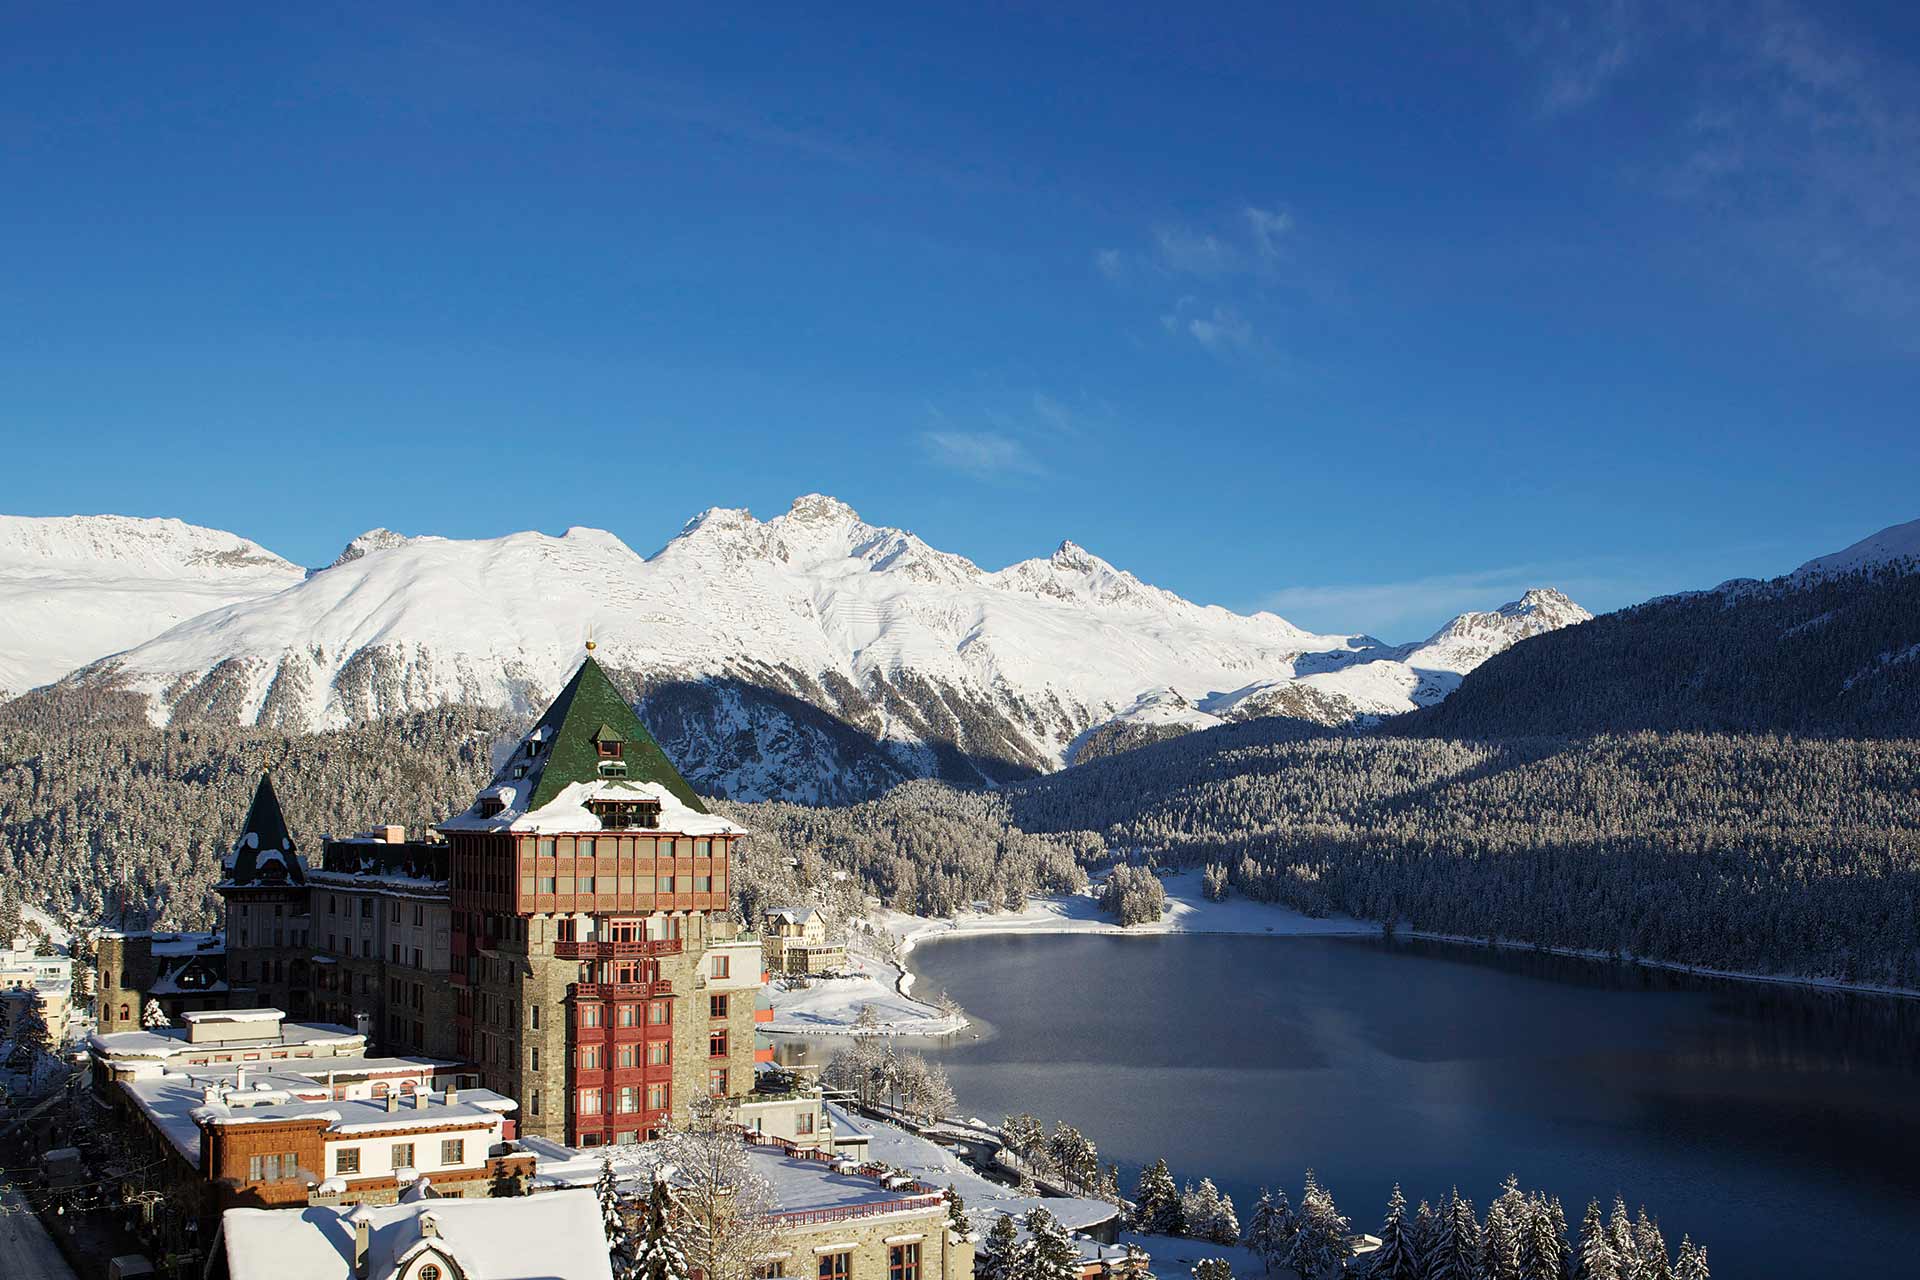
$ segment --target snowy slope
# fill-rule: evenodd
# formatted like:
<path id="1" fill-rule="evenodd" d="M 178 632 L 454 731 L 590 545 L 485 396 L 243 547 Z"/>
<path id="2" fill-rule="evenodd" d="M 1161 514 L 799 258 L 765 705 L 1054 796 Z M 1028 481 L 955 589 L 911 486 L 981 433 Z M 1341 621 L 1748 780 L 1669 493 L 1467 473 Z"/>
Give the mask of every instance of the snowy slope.
<path id="1" fill-rule="evenodd" d="M 334 564 L 280 594 L 214 609 L 76 677 L 114 681 L 149 695 L 155 721 L 205 719 L 317 729 L 457 700 L 535 710 L 566 678 L 591 633 L 603 664 L 644 697 L 644 713 L 671 753 L 705 786 L 744 798 L 778 795 L 829 801 L 915 775 L 1008 777 L 1058 767 L 1087 729 L 1137 718 L 1173 732 L 1258 712 L 1246 693 L 1259 688 L 1270 705 L 1295 688 L 1330 721 L 1410 709 L 1435 672 L 1450 673 L 1553 619 L 1585 617 L 1570 601 L 1546 610 L 1531 596 L 1494 614 L 1468 615 L 1423 645 L 1392 649 L 1367 636 L 1315 636 L 1270 613 L 1243 614 L 1194 604 L 1144 582 L 1068 542 L 1050 556 L 989 573 L 902 530 L 872 526 L 836 499 L 810 494 L 770 521 L 731 508 L 706 510 L 650 559 L 603 531 L 575 528 L 558 537 L 528 532 L 479 541 L 403 537 L 381 529 L 357 538 Z"/>
<path id="2" fill-rule="evenodd" d="M 101 515 L 48 518 L 0 516 L 0 692 L 19 692 L 53 681 L 82 664 L 147 640 L 179 622 L 215 608 L 272 594 L 300 582 L 305 572 L 242 537 L 177 521 Z"/>
<path id="3" fill-rule="evenodd" d="M 1920 566 L 1920 519 L 1886 528 L 1839 551 L 1807 562 L 1794 571 L 1792 576 L 1796 581 L 1819 575 L 1837 574 L 1887 564 L 1903 563 Z"/>

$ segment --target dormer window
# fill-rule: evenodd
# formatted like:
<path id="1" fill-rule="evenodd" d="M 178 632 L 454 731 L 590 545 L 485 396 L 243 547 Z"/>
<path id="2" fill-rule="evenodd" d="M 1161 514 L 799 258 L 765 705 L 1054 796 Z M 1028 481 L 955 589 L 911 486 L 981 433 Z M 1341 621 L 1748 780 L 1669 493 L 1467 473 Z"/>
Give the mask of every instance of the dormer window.
<path id="1" fill-rule="evenodd" d="M 480 817 L 485 818 L 496 816 L 504 810 L 504 804 L 499 798 L 490 796 L 480 798 L 477 808 Z"/>
<path id="2" fill-rule="evenodd" d="M 603 760 L 617 760 L 623 758 L 623 743 L 618 740 L 600 740 L 596 744 L 598 750 L 599 758 Z"/>

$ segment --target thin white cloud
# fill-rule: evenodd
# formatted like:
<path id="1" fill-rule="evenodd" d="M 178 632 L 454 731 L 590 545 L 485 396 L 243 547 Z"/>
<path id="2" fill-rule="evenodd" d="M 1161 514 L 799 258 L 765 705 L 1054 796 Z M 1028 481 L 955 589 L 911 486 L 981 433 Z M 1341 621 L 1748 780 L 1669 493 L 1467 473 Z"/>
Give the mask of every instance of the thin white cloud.
<path id="1" fill-rule="evenodd" d="M 1637 52 L 1640 18 L 1631 0 L 1607 0 L 1603 3 L 1539 5 L 1530 24 L 1519 35 L 1520 46 L 1536 61 L 1542 76 L 1539 110 L 1549 116 L 1581 109 L 1599 98 L 1627 68 Z"/>
<path id="2" fill-rule="evenodd" d="M 1043 469 L 1021 441 L 999 433 L 947 430 L 929 430 L 921 433 L 919 438 L 926 457 L 937 465 L 983 478 L 1038 474 Z"/>
<path id="3" fill-rule="evenodd" d="M 1242 212 L 1248 224 L 1259 261 L 1269 266 L 1277 262 L 1284 256 L 1285 242 L 1293 228 L 1293 218 L 1285 210 L 1269 210 L 1249 205 Z"/>
<path id="4" fill-rule="evenodd" d="M 1095 252 L 1095 265 L 1100 274 L 1110 282 L 1118 283 L 1125 279 L 1128 273 L 1125 255 L 1118 249 L 1106 248 Z"/>
<path id="5" fill-rule="evenodd" d="M 1249 268 L 1249 258 L 1244 249 L 1213 233 L 1182 226 L 1164 226 L 1154 231 L 1155 251 L 1158 263 L 1167 273 L 1212 278 L 1236 274 Z"/>

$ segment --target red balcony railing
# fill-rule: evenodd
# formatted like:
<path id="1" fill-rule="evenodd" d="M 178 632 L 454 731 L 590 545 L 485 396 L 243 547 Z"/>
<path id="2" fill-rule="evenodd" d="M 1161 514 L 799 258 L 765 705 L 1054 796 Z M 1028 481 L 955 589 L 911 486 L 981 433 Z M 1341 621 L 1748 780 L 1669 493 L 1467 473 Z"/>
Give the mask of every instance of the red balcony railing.
<path id="1" fill-rule="evenodd" d="M 683 950 L 682 939 L 668 939 L 625 941 L 562 941 L 554 943 L 554 953 L 557 958 L 580 960 L 605 960 L 655 957 L 680 954 Z"/>
<path id="2" fill-rule="evenodd" d="M 661 980 L 652 982 L 616 983 L 579 982 L 573 985 L 577 999 L 639 999 L 673 995 L 671 981 Z"/>

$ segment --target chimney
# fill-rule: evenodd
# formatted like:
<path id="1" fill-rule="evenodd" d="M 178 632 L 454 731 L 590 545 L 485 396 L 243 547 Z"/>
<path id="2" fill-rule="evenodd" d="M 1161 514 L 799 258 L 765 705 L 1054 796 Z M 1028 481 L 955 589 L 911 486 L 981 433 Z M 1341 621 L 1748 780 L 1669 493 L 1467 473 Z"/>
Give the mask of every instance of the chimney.
<path id="1" fill-rule="evenodd" d="M 445 1088 L 445 1106 L 452 1107 L 458 1104 L 458 1092 L 456 1087 L 450 1084 Z"/>
<path id="2" fill-rule="evenodd" d="M 405 825 L 389 824 L 381 828 L 384 841 L 390 844 L 401 844 L 405 842 L 406 830 Z"/>
<path id="3" fill-rule="evenodd" d="M 202 1090 L 203 1104 L 209 1106 L 214 1105 L 220 1101 L 218 1087 L 212 1084 L 206 1084 Z"/>
<path id="4" fill-rule="evenodd" d="M 398 1094 L 394 1092 L 389 1092 L 386 1096 L 386 1110 L 390 1113 L 398 1112 L 400 1099 Z"/>
<path id="5" fill-rule="evenodd" d="M 354 1224 L 354 1252 L 353 1271 L 358 1280 L 367 1280 L 370 1269 L 370 1214 L 362 1204 L 350 1217 Z"/>
<path id="6" fill-rule="evenodd" d="M 416 1086 L 414 1093 L 415 1107 L 419 1110 L 424 1110 L 429 1106 L 430 1093 L 428 1089 Z"/>
<path id="7" fill-rule="evenodd" d="M 240 1067 L 236 1070 L 234 1087 L 236 1092 L 244 1092 L 246 1085 L 246 1067 Z"/>

